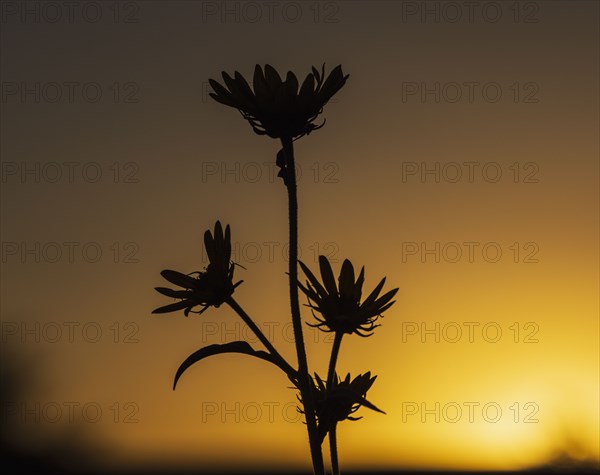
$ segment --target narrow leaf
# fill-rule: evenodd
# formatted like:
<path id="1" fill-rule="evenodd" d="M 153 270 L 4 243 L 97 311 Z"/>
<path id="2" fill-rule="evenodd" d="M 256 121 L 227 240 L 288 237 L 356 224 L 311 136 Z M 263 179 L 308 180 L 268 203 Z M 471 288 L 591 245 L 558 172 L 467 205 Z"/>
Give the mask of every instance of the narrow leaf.
<path id="1" fill-rule="evenodd" d="M 236 353 L 245 354 L 259 358 L 272 363 L 276 365 L 282 369 L 287 373 L 284 367 L 279 364 L 272 356 L 272 355 L 264 351 L 254 350 L 246 341 L 236 341 L 225 344 L 213 344 L 200 349 L 193 353 L 181 364 L 176 373 L 174 381 L 173 389 L 175 389 L 178 381 L 184 372 L 191 366 L 197 362 L 210 356 L 225 353 Z"/>

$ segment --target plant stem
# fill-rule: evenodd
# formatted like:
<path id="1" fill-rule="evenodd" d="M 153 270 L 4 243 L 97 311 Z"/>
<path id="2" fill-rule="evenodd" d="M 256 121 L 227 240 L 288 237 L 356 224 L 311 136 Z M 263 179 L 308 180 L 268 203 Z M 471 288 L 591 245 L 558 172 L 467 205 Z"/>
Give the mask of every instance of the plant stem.
<path id="1" fill-rule="evenodd" d="M 282 365 L 286 368 L 286 373 L 289 375 L 294 375 L 298 372 L 284 359 L 258 327 L 247 313 L 243 309 L 231 295 L 225 302 L 236 312 L 259 339 L 271 354 L 279 360 Z"/>
<path id="2" fill-rule="evenodd" d="M 344 333 L 342 332 L 336 332 L 332 348 L 328 372 L 327 383 L 327 391 L 330 391 L 333 386 L 335 380 L 336 374 L 335 370 L 340 347 Z M 337 449 L 336 427 L 338 423 L 334 423 L 329 431 L 330 457 L 331 457 L 332 473 L 334 475 L 339 475 L 339 467 Z"/>
<path id="3" fill-rule="evenodd" d="M 328 372 L 327 383 L 327 389 L 329 390 L 333 387 L 336 372 L 335 371 L 336 364 L 338 355 L 344 333 L 340 332 L 336 332 L 332 348 Z"/>
<path id="4" fill-rule="evenodd" d="M 291 314 L 298 362 L 298 387 L 303 402 L 312 460 L 314 473 L 318 475 L 325 475 L 323 458 L 320 439 L 318 435 L 312 387 L 312 382 L 309 377 L 307 358 L 303 336 L 298 293 L 298 263 L 298 211 L 296 178 L 293 143 L 291 138 L 286 137 L 281 139 L 286 161 L 286 186 L 288 194 L 289 232 L 289 281 Z"/>
<path id="5" fill-rule="evenodd" d="M 332 471 L 332 475 L 340 475 L 338 459 L 337 452 L 337 444 L 336 431 L 337 423 L 334 423 L 332 427 L 329 432 L 329 438 L 331 459 Z"/>

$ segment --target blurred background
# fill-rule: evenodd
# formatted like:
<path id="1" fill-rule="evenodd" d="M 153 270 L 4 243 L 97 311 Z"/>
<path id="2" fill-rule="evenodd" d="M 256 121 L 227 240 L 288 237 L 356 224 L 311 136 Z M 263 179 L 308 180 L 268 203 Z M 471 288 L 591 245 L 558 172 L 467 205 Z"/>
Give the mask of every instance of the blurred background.
<path id="1" fill-rule="evenodd" d="M 244 279 L 235 296 L 286 358 L 296 364 L 287 296 L 287 196 L 274 164 L 279 142 L 255 135 L 238 113 L 209 99 L 208 79 L 238 70 L 250 80 L 256 63 L 273 65 L 283 74 L 292 69 L 302 80 L 312 67 L 342 65 L 350 80 L 324 109 L 325 127 L 296 142 L 299 182 L 301 259 L 314 270 L 319 253 L 331 258 L 336 276 L 345 257 L 366 268 L 365 293 L 387 275 L 386 288 L 400 287 L 396 302 L 371 338 L 345 337 L 337 367 L 340 374 L 372 372 L 378 376 L 368 398 L 388 415 L 361 409 L 362 420 L 339 425 L 341 470 L 523 470 L 536 467 L 599 468 L 598 189 L 598 3 L 586 1 L 319 1 L 149 1 L 1 2 L 1 376 L 3 465 L 13 470 L 127 472 L 151 470 L 311 471 L 306 432 L 296 408 L 296 395 L 282 374 L 259 360 L 229 354 L 209 359 L 189 369 L 173 392 L 173 373 L 187 356 L 202 346 L 244 339 L 261 346 L 230 308 L 210 309 L 202 315 L 150 315 L 153 309 L 169 302 L 152 288 L 165 285 L 160 270 L 198 271 L 208 264 L 201 237 L 218 219 L 232 226 L 236 278 Z M 329 336 L 305 326 L 311 370 L 325 375 L 331 343 Z"/>

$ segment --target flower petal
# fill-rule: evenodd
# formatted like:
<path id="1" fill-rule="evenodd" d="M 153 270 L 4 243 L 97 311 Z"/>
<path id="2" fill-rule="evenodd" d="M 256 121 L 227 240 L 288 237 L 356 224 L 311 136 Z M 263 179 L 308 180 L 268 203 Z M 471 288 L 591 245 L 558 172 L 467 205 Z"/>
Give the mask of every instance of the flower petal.
<path id="1" fill-rule="evenodd" d="M 216 244 L 212 234 L 210 230 L 206 230 L 204 234 L 204 243 L 208 258 L 210 263 L 217 262 Z"/>
<path id="2" fill-rule="evenodd" d="M 312 97 L 314 93 L 314 83 L 315 83 L 313 74 L 308 74 L 303 82 L 298 95 L 298 100 L 300 105 L 303 106 L 311 101 Z"/>
<path id="3" fill-rule="evenodd" d="M 167 296 L 167 297 L 185 299 L 191 297 L 192 293 L 190 290 L 176 290 L 168 288 L 160 287 L 155 287 L 155 290 L 161 294 Z"/>
<path id="4" fill-rule="evenodd" d="M 285 82 L 286 94 L 290 97 L 294 97 L 297 95 L 298 87 L 298 81 L 295 75 L 295 74 L 290 71 L 288 71 Z"/>
<path id="5" fill-rule="evenodd" d="M 321 69 L 321 74 L 313 65 L 312 70 L 312 71 L 317 82 L 317 90 L 319 89 L 321 85 L 324 78 L 324 74 L 325 64 L 324 62 Z"/>
<path id="6" fill-rule="evenodd" d="M 386 278 L 384 277 L 377 286 L 371 293 L 363 303 L 361 306 L 365 308 L 370 306 L 377 298 L 383 287 L 385 283 Z"/>
<path id="7" fill-rule="evenodd" d="M 197 281 L 197 279 L 173 270 L 164 270 L 161 272 L 161 276 L 171 283 L 177 285 L 181 287 L 190 289 L 194 287 Z"/>
<path id="8" fill-rule="evenodd" d="M 268 86 L 263 73 L 261 66 L 257 64 L 255 68 L 253 79 L 253 85 L 256 98 L 257 102 L 261 103 L 260 102 L 265 100 L 265 98 L 269 96 L 269 91 Z"/>
<path id="9" fill-rule="evenodd" d="M 152 311 L 153 314 L 159 314 L 172 312 L 180 310 L 185 308 L 191 305 L 191 301 L 185 300 L 160 307 Z"/>
<path id="10" fill-rule="evenodd" d="M 343 87 L 349 75 L 344 76 L 343 74 L 341 65 L 338 65 L 329 75 L 325 81 L 319 93 L 319 99 L 322 105 L 326 104 L 331 98 L 336 93 Z"/>
<path id="11" fill-rule="evenodd" d="M 231 92 L 224 87 L 219 83 L 213 79 L 209 79 L 209 82 L 215 92 L 216 93 L 209 93 L 210 97 L 211 97 L 218 102 L 231 107 L 238 108 L 242 107 L 242 105 L 231 93 Z"/>
<path id="12" fill-rule="evenodd" d="M 233 98 L 229 97 L 224 97 L 213 93 L 209 93 L 209 96 L 212 98 L 216 101 L 220 103 L 231 107 L 238 108 L 239 105 Z"/>
<path id="13" fill-rule="evenodd" d="M 322 297 L 326 296 L 327 292 L 307 266 L 301 261 L 298 262 L 307 278 L 308 278 L 318 294 Z"/>
<path id="14" fill-rule="evenodd" d="M 355 300 L 355 301 L 359 302 L 361 298 L 362 294 L 362 289 L 364 282 L 364 266 L 363 266 L 354 286 L 354 292 L 353 296 Z"/>
<path id="15" fill-rule="evenodd" d="M 378 309 L 379 314 L 381 314 L 391 307 L 396 301 L 392 301 L 382 307 Z"/>
<path id="16" fill-rule="evenodd" d="M 319 261 L 321 274 L 324 285 L 330 295 L 337 296 L 338 292 L 335 280 L 331 266 L 328 260 L 324 255 L 319 255 Z"/>
<path id="17" fill-rule="evenodd" d="M 363 397 L 358 397 L 358 401 L 361 405 L 380 413 L 385 414 L 386 414 L 384 411 L 378 408 Z"/>
<path id="18" fill-rule="evenodd" d="M 399 289 L 397 288 L 392 290 L 391 290 L 375 301 L 371 306 L 378 310 L 378 314 L 379 313 L 381 312 L 380 308 L 387 304 L 396 294 Z"/>
<path id="19" fill-rule="evenodd" d="M 339 293 L 341 298 L 353 298 L 354 292 L 355 276 L 353 267 L 351 262 L 347 259 L 345 259 L 342 265 L 339 278 Z"/>
<path id="20" fill-rule="evenodd" d="M 254 94 L 248 83 L 244 77 L 237 71 L 235 71 L 234 76 L 237 83 L 242 92 L 249 98 L 247 99 L 252 99 L 254 98 Z"/>
<path id="21" fill-rule="evenodd" d="M 223 259 L 228 263 L 230 262 L 231 258 L 231 234 L 230 227 L 231 226 L 227 225 L 225 230 L 224 245 L 224 254 Z"/>
<path id="22" fill-rule="evenodd" d="M 269 89 L 272 93 L 276 92 L 282 84 L 281 78 L 277 71 L 270 65 L 266 64 L 264 69 L 265 73 L 265 79 Z"/>
<path id="23" fill-rule="evenodd" d="M 249 112 L 253 110 L 253 95 L 250 90 L 251 98 L 246 93 L 246 91 L 243 87 L 238 81 L 236 75 L 236 81 L 232 78 L 225 72 L 223 72 L 222 75 L 225 82 L 232 94 L 239 104 L 241 108 Z M 247 82 L 246 85 L 249 89 Z"/>
<path id="24" fill-rule="evenodd" d="M 217 95 L 226 98 L 231 98 L 232 96 L 231 92 L 228 90 L 218 82 L 216 80 L 210 79 L 209 78 L 209 83 Z"/>
<path id="25" fill-rule="evenodd" d="M 214 241 L 216 261 L 214 263 L 220 268 L 222 267 L 225 250 L 224 241 L 224 236 L 222 226 L 220 222 L 221 221 L 217 221 L 215 225 L 214 231 L 214 235 L 213 239 Z M 227 265 L 229 264 L 227 261 Z"/>

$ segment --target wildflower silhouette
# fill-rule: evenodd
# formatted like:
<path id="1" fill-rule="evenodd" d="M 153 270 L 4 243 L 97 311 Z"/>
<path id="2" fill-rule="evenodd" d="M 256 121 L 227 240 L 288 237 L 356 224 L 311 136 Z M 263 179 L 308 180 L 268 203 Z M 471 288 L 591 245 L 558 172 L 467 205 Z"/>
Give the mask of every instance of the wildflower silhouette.
<path id="1" fill-rule="evenodd" d="M 252 356 L 275 365 L 283 371 L 298 390 L 299 410 L 305 418 L 314 474 L 324 475 L 325 471 L 321 446 L 325 437 L 329 438 L 333 474 L 340 474 L 337 453 L 336 427 L 339 422 L 358 419 L 352 416 L 362 406 L 384 413 L 365 398 L 376 378 L 368 372 L 351 379 L 349 372 L 343 381 L 338 378 L 336 370 L 337 358 L 344 334 L 370 336 L 378 325 L 376 320 L 395 303 L 391 300 L 399 289 L 393 289 L 380 296 L 385 282 L 385 277 L 361 304 L 365 272 L 363 267 L 357 279 L 352 264 L 348 259 L 343 262 L 337 285 L 329 261 L 323 256 L 318 257 L 323 285 L 304 263 L 298 262 L 298 205 L 293 142 L 324 126 L 314 124 L 327 102 L 345 85 L 349 75 L 344 75 L 340 64 L 325 78 L 325 65 L 319 71 L 313 67 L 300 86 L 295 73 L 288 72 L 284 81 L 274 68 L 267 64 L 263 69 L 259 64 L 255 67 L 252 90 L 244 77 L 236 71 L 233 78 L 224 71 L 222 76 L 225 86 L 210 78 L 213 91 L 210 96 L 218 102 L 238 110 L 257 134 L 280 140 L 281 148 L 276 154 L 276 161 L 288 195 L 289 249 L 288 272 L 291 315 L 297 359 L 297 368 L 286 361 L 232 295 L 241 281 L 233 283 L 235 263 L 231 262 L 231 233 L 228 225 L 223 233 L 220 221 L 215 224 L 213 235 L 207 230 L 203 239 L 210 263 L 204 271 L 186 274 L 166 269 L 160 273 L 167 281 L 183 289 L 155 288 L 160 294 L 180 300 L 155 309 L 152 313 L 165 313 L 183 310 L 186 317 L 191 312 L 201 314 L 212 306 L 229 305 L 255 334 L 266 350 L 257 350 L 245 341 L 209 345 L 198 350 L 185 359 L 176 372 L 173 388 L 190 366 L 208 357 L 225 353 L 237 353 Z M 335 333 L 329 364 L 327 380 L 323 381 L 316 373 L 314 380 L 309 374 L 299 302 L 299 289 L 305 294 L 317 323 L 312 325 L 323 331 Z M 305 286 L 298 281 L 298 264 L 307 278 Z"/>
<path id="2" fill-rule="evenodd" d="M 370 379 L 370 374 L 357 377 L 350 384 L 349 373 L 343 384 L 338 384 L 335 369 L 342 340 L 344 334 L 356 334 L 362 337 L 371 336 L 378 325 L 374 323 L 381 314 L 396 302 L 392 301 L 399 288 L 391 290 L 379 297 L 386 280 L 385 276 L 366 299 L 360 303 L 364 281 L 364 265 L 356 279 L 353 265 L 348 259 L 344 260 L 338 280 L 339 288 L 336 284 L 332 268 L 326 256 L 319 256 L 319 264 L 323 285 L 319 281 L 306 265 L 300 261 L 300 265 L 307 278 L 306 285 L 298 284 L 309 300 L 309 306 L 318 324 L 307 324 L 326 332 L 335 332 L 335 337 L 333 342 L 326 385 L 317 377 L 321 394 L 328 394 L 332 391 L 343 392 L 346 396 L 346 403 L 343 398 L 330 396 L 324 410 L 327 414 L 319 416 L 319 407 L 317 403 L 317 418 L 322 421 L 325 417 L 325 423 L 319 423 L 319 436 L 324 437 L 323 431 L 329 434 L 330 448 L 333 472 L 338 473 L 336 430 L 336 421 L 340 421 L 348 417 L 338 418 L 348 410 L 348 396 L 354 394 L 364 395 L 374 382 L 375 378 Z M 359 403 L 381 412 L 365 400 L 356 399 L 351 405 Z M 331 409 L 335 403 L 339 404 L 337 411 Z M 315 315 L 315 311 L 321 314 L 322 318 Z"/>
<path id="3" fill-rule="evenodd" d="M 294 73 L 288 71 L 285 82 L 273 67 L 267 64 L 263 70 L 260 65 L 256 65 L 253 80 L 254 92 L 250 87 L 244 77 L 236 71 L 233 79 L 224 71 L 222 77 L 228 89 L 213 79 L 208 80 L 215 92 L 208 94 L 214 99 L 223 104 L 236 108 L 249 123 L 255 132 L 260 135 L 267 135 L 272 138 L 283 138 L 287 137 L 298 138 L 322 127 L 324 123 L 318 126 L 313 123 L 322 112 L 325 105 L 337 91 L 342 88 L 348 77 L 343 75 L 341 66 L 337 66 L 325 80 L 324 64 L 320 73 L 313 67 L 312 72 L 307 75 L 298 92 L 299 83 Z"/>
<path id="4" fill-rule="evenodd" d="M 319 261 L 323 286 L 317 279 L 307 266 L 300 261 L 299 263 L 308 279 L 306 283 L 306 287 L 299 283 L 299 286 L 313 304 L 307 304 L 313 311 L 313 315 L 319 323 L 311 326 L 317 327 L 323 331 L 341 333 L 355 334 L 365 337 L 372 335 L 375 327 L 379 326 L 374 323 L 381 314 L 393 305 L 394 301 L 390 302 L 399 289 L 393 289 L 378 299 L 378 297 L 385 283 L 386 278 L 382 279 L 378 285 L 361 305 L 360 301 L 364 279 L 364 266 L 356 280 L 352 263 L 346 259 L 343 263 L 339 278 L 339 292 L 336 285 L 331 265 L 325 256 L 320 256 Z M 314 310 L 321 314 L 322 318 L 315 316 Z"/>
<path id="5" fill-rule="evenodd" d="M 370 371 L 356 377 L 351 382 L 349 372 L 343 381 L 336 376 L 329 388 L 315 372 L 315 379 L 317 384 L 314 389 L 316 393 L 315 397 L 319 436 L 323 439 L 335 426 L 339 422 L 346 420 L 356 421 L 363 417 L 350 417 L 362 406 L 384 414 L 382 410 L 366 400 L 366 394 L 375 381 L 376 376 L 371 377 Z"/>
<path id="6" fill-rule="evenodd" d="M 230 261 L 231 253 L 230 227 L 227 225 L 224 236 L 221 224 L 218 220 L 213 235 L 207 230 L 204 237 L 205 247 L 209 260 L 209 264 L 205 271 L 201 272 L 197 271 L 187 275 L 171 270 L 164 270 L 160 273 L 167 281 L 187 290 L 175 290 L 168 288 L 160 287 L 154 288 L 160 293 L 169 297 L 182 299 L 181 301 L 155 309 L 152 313 L 162 313 L 173 312 L 185 308 L 184 315 L 188 316 L 190 312 L 201 314 L 211 306 L 218 307 L 232 295 L 235 289 L 242 281 L 232 284 L 235 264 Z M 197 306 L 202 306 L 203 310 L 197 311 L 191 310 Z M 191 277 L 195 273 L 199 277 Z"/>

